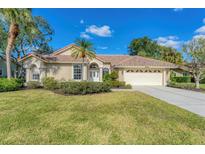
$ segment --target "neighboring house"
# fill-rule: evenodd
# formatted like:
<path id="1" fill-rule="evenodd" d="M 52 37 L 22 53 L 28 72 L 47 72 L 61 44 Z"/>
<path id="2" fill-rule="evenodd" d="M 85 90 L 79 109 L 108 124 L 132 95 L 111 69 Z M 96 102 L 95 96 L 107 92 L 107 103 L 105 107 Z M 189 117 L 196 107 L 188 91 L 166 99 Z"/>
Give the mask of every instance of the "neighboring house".
<path id="1" fill-rule="evenodd" d="M 172 70 L 172 76 L 180 77 L 187 76 L 192 76 L 191 73 L 191 72 L 188 66 L 184 65 L 180 66 L 176 69 Z"/>
<path id="2" fill-rule="evenodd" d="M 6 78 L 7 77 L 6 64 L 5 56 L 1 55 L 0 56 L 0 78 Z M 14 61 L 12 59 L 11 68 L 12 77 L 15 77 L 16 71 L 16 65 Z"/>
<path id="3" fill-rule="evenodd" d="M 23 65 L 26 70 L 26 81 L 41 81 L 43 77 L 53 77 L 58 80 L 77 80 L 75 81 L 83 80 L 94 81 L 98 82 L 103 80 L 103 75 L 114 70 L 118 71 L 119 75 L 119 80 L 124 81 L 129 84 L 134 85 L 166 85 L 170 75 L 170 70 L 179 68 L 178 66 L 171 63 L 144 57 L 139 56 L 119 55 L 96 55 L 96 58 L 89 60 L 85 60 L 85 64 L 84 66 L 81 59 L 74 59 L 71 55 L 73 48 L 79 48 L 72 44 L 71 45 L 64 47 L 49 55 L 44 55 L 30 54 L 20 60 L 23 62 Z"/>

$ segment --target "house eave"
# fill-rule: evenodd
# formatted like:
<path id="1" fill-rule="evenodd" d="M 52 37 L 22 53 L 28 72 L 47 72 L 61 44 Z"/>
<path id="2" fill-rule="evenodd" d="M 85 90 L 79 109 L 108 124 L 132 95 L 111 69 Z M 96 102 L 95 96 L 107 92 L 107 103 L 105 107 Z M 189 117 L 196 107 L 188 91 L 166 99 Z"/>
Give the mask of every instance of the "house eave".
<path id="1" fill-rule="evenodd" d="M 155 68 L 160 69 L 158 68 L 163 69 L 175 69 L 179 67 L 175 67 L 163 66 L 113 66 L 113 68 L 153 68 L 153 69 Z"/>
<path id="2" fill-rule="evenodd" d="M 79 64 L 83 64 L 83 62 L 76 62 L 78 61 L 74 62 L 55 62 L 51 61 L 53 62 L 49 61 L 46 63 L 51 64 L 74 64 L 78 63 Z M 88 64 L 88 62 L 84 62 L 84 64 Z"/>

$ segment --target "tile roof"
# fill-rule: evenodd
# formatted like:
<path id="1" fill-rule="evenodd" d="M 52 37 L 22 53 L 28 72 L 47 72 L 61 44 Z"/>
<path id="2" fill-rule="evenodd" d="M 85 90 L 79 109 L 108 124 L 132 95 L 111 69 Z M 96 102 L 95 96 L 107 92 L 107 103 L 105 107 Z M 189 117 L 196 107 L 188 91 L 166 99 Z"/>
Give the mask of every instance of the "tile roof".
<path id="1" fill-rule="evenodd" d="M 121 55 L 97 55 L 98 58 L 104 60 L 106 62 L 110 62 L 111 64 L 112 65 L 116 67 L 132 67 L 136 66 L 155 67 L 167 67 L 176 68 L 177 66 L 175 64 L 163 61 L 149 58 L 138 56 Z"/>
<path id="2" fill-rule="evenodd" d="M 119 55 L 96 55 L 96 59 L 97 59 L 105 63 L 109 63 L 114 67 L 153 67 L 172 68 L 179 68 L 179 66 L 175 65 L 175 64 L 163 61 L 150 58 L 148 58 L 140 56 Z M 81 59 L 76 59 L 74 58 L 70 55 L 52 55 L 54 54 L 48 55 L 31 54 L 28 56 L 34 56 L 41 59 L 46 62 L 51 63 L 81 63 L 84 61 Z M 88 62 L 88 59 L 85 59 L 85 62 Z"/>
<path id="3" fill-rule="evenodd" d="M 42 56 L 49 62 L 63 62 L 68 63 L 79 62 L 83 62 L 83 60 L 81 59 L 76 59 L 73 57 L 69 55 L 62 55 L 50 56 L 44 55 L 46 56 Z M 85 58 L 85 62 L 88 62 L 87 58 L 86 60 Z"/>

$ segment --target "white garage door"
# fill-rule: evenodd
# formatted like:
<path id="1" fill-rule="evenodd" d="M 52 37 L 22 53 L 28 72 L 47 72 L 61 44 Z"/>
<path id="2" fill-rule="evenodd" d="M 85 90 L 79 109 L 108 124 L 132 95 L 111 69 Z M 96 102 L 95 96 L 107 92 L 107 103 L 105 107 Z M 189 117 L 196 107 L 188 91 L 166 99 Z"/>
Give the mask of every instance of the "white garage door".
<path id="1" fill-rule="evenodd" d="M 162 77 L 163 79 L 162 73 L 143 73 L 129 72 L 125 72 L 124 76 L 124 80 L 127 84 L 136 85 L 162 85 Z"/>

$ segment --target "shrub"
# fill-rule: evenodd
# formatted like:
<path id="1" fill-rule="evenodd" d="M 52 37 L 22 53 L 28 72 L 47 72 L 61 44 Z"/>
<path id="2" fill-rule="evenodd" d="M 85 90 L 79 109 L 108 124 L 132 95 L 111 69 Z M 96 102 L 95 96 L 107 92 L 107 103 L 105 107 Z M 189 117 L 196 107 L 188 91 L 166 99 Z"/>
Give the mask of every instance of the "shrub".
<path id="1" fill-rule="evenodd" d="M 42 87 L 40 82 L 38 81 L 30 81 L 28 82 L 27 83 L 27 88 L 31 89 L 35 89 L 40 88 Z"/>
<path id="2" fill-rule="evenodd" d="M 13 79 L 15 78 L 10 79 L 2 78 L 0 80 L 0 92 L 13 91 L 20 89 L 22 86 L 23 88 L 23 81 L 19 79 Z"/>
<path id="3" fill-rule="evenodd" d="M 191 77 L 189 76 L 183 76 L 181 77 L 171 77 L 171 81 L 173 82 L 182 83 L 190 83 L 191 81 Z"/>
<path id="4" fill-rule="evenodd" d="M 43 87 L 46 89 L 50 90 L 54 90 L 58 88 L 58 82 L 52 77 L 45 77 L 44 79 L 43 77 L 42 84 L 43 82 Z"/>
<path id="5" fill-rule="evenodd" d="M 112 71 L 110 74 L 108 73 L 103 76 L 103 81 L 114 81 L 118 79 L 118 72 L 116 71 Z"/>
<path id="6" fill-rule="evenodd" d="M 127 84 L 127 86 L 126 84 L 124 88 L 127 89 L 132 89 L 132 86 L 129 84 Z"/>
<path id="7" fill-rule="evenodd" d="M 169 82 L 167 86 L 176 88 L 189 89 L 195 89 L 195 84 L 193 83 L 179 83 L 173 82 Z"/>
<path id="8" fill-rule="evenodd" d="M 88 82 L 84 81 L 78 82 L 69 81 L 67 82 L 61 82 L 59 85 L 58 89 L 56 91 L 57 93 L 66 94 L 71 94 L 76 95 L 80 94 L 82 95 L 96 93 L 108 92 L 112 90 L 109 89 L 111 89 L 110 85 L 104 82 Z"/>
<path id="9" fill-rule="evenodd" d="M 116 71 L 112 71 L 110 74 L 111 81 L 112 80 L 117 80 L 118 78 L 118 72 Z"/>
<path id="10" fill-rule="evenodd" d="M 200 82 L 201 84 L 205 84 L 205 78 L 203 78 Z"/>
<path id="11" fill-rule="evenodd" d="M 126 85 L 126 82 L 122 81 L 114 80 L 116 81 L 106 81 L 106 83 L 107 83 L 111 86 L 109 87 L 116 88 L 129 89 L 130 89 L 133 87 L 129 84 Z"/>
<path id="12" fill-rule="evenodd" d="M 103 77 L 103 78 L 104 83 L 106 81 L 111 81 L 110 74 L 106 73 Z"/>
<path id="13" fill-rule="evenodd" d="M 108 81 L 108 85 L 109 83 L 111 87 L 114 88 L 124 87 L 125 86 L 125 82 L 116 80 L 117 81 Z"/>

